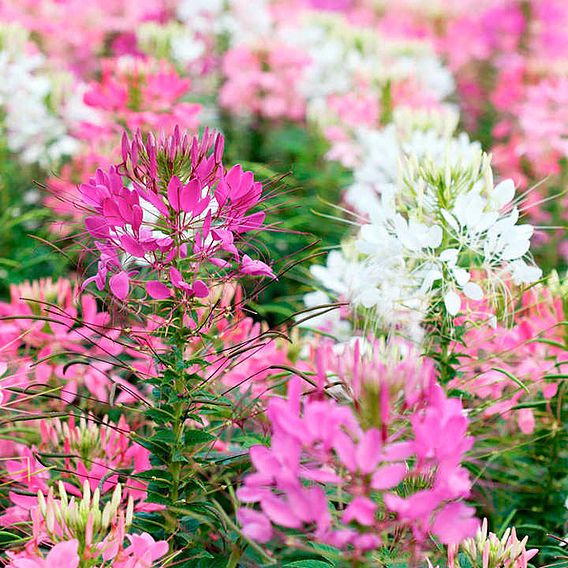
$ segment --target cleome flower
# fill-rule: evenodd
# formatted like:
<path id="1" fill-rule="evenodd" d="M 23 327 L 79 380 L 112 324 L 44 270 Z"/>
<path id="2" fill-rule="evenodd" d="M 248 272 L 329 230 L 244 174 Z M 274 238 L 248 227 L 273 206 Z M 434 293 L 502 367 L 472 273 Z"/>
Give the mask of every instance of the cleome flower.
<path id="1" fill-rule="evenodd" d="M 384 323 L 391 325 L 401 319 L 392 315 L 412 309 L 424 318 L 430 310 L 442 310 L 451 318 L 459 313 L 464 296 L 474 301 L 487 300 L 495 304 L 502 298 L 508 298 L 509 292 L 506 282 L 510 279 L 517 285 L 533 283 L 541 277 L 541 270 L 533 264 L 529 251 L 533 227 L 528 224 L 518 224 L 520 213 L 514 202 L 515 188 L 511 179 L 494 186 L 489 157 L 478 149 L 459 159 L 448 156 L 435 161 L 428 156 L 411 155 L 404 160 L 397 184 L 383 187 L 377 207 L 369 207 L 369 222 L 363 221 L 344 265 L 353 265 L 349 278 L 355 273 L 365 274 L 365 279 L 352 289 L 346 288 L 340 292 L 356 307 L 375 310 Z M 318 267 L 314 272 L 328 288 L 325 276 Z M 340 281 L 348 276 L 336 276 L 335 280 Z M 335 267 L 343 264 L 334 258 Z"/>
<path id="2" fill-rule="evenodd" d="M 206 130 L 202 137 L 184 135 L 176 128 L 173 135 L 156 139 L 150 134 L 145 140 L 140 132 L 131 140 L 125 135 L 123 139 L 123 162 L 106 172 L 98 170 L 94 178 L 80 187 L 83 202 L 92 213 L 85 219 L 85 225 L 100 253 L 97 274 L 85 281 L 84 286 L 94 280 L 101 291 L 107 279 L 112 293 L 122 301 L 128 297 L 131 284 L 143 285 L 150 298 L 165 299 L 175 292 L 187 298 L 208 296 L 209 288 L 198 275 L 209 269 L 227 273 L 274 277 L 271 269 L 264 263 L 240 252 L 238 247 L 243 235 L 260 228 L 264 221 L 264 212 L 248 213 L 261 200 L 262 185 L 255 181 L 252 172 L 244 172 L 239 164 L 226 172 L 222 164 L 224 137 Z M 137 281 L 133 278 L 141 267 L 148 267 L 149 277 Z M 122 173 L 128 178 L 131 188 L 124 185 Z"/>
<path id="3" fill-rule="evenodd" d="M 450 545 L 448 551 L 448 562 L 449 568 L 456 568 L 460 565 L 458 561 L 458 551 L 462 551 L 472 566 L 483 568 L 526 568 L 530 560 L 538 553 L 537 549 L 525 549 L 529 537 L 524 537 L 522 541 L 518 540 L 515 528 L 507 528 L 501 538 L 492 532 L 488 532 L 488 526 L 487 519 L 484 519 L 474 538 L 468 538 L 460 546 Z"/>
<path id="4" fill-rule="evenodd" d="M 74 112 L 83 113 L 85 107 L 79 99 L 80 89 L 79 85 L 69 74 L 62 70 L 57 73 L 43 54 L 37 51 L 30 39 L 28 31 L 16 24 L 8 24 L 4 22 L 0 27 L 0 69 L 4 78 L 0 91 L 0 108 L 2 112 L 0 131 L 5 138 L 9 149 L 23 164 L 36 164 L 45 169 L 59 165 L 64 159 L 77 153 L 81 144 L 70 132 L 70 119 Z M 26 116 L 28 120 L 22 120 L 22 116 Z"/>
<path id="5" fill-rule="evenodd" d="M 425 548 L 430 534 L 444 543 L 459 543 L 464 537 L 473 535 L 478 525 L 472 509 L 460 501 L 469 495 L 471 483 L 468 473 L 461 465 L 464 453 L 471 448 L 473 438 L 466 436 L 468 421 L 458 400 L 448 399 L 438 384 L 430 385 L 418 393 L 409 392 L 406 400 L 410 405 L 408 417 L 400 415 L 392 436 L 387 428 L 365 427 L 349 406 L 343 406 L 323 396 L 323 391 L 301 397 L 302 381 L 294 379 L 289 383 L 288 398 L 270 398 L 267 413 L 272 432 L 271 447 L 253 446 L 249 452 L 255 470 L 246 476 L 236 494 L 243 503 L 258 504 L 259 509 L 241 508 L 237 514 L 246 536 L 260 542 L 283 537 L 290 528 L 295 532 L 285 540 L 290 546 L 305 540 L 323 543 L 337 547 L 356 558 L 361 558 L 375 550 L 393 533 L 409 547 Z M 385 391 L 380 412 L 389 406 L 390 395 Z M 370 361 L 366 368 L 356 372 L 368 372 L 373 365 Z M 376 372 L 381 374 L 384 369 L 377 367 Z M 431 383 L 427 375 L 424 383 Z"/>
<path id="6" fill-rule="evenodd" d="M 122 487 L 117 485 L 110 499 L 103 506 L 100 492 L 98 488 L 92 493 L 89 484 L 85 481 L 81 498 L 69 497 L 64 485 L 60 480 L 58 488 L 58 499 L 51 487 L 46 496 L 42 491 L 38 491 L 37 505 L 31 511 L 33 526 L 33 536 L 22 551 L 9 552 L 9 568 L 27 568 L 32 567 L 58 568 L 63 565 L 73 567 L 98 565 L 102 562 L 111 562 L 114 567 L 145 568 L 168 552 L 168 544 L 164 541 L 156 542 L 149 534 L 133 535 L 126 534 L 132 524 L 133 514 L 133 502 L 130 497 L 125 510 L 121 504 Z M 53 544 L 45 559 L 42 550 L 44 544 Z M 130 546 L 124 547 L 125 538 L 130 542 Z M 59 563 L 64 557 L 66 557 L 65 564 Z"/>
<path id="7" fill-rule="evenodd" d="M 142 393 L 125 379 L 118 356 L 127 356 L 134 367 L 147 366 L 150 373 L 154 366 L 151 358 L 142 351 L 128 352 L 119 341 L 119 331 L 112 326 L 110 313 L 99 309 L 95 297 L 86 293 L 77 298 L 77 290 L 71 281 L 66 279 L 53 280 L 48 278 L 10 286 L 11 302 L 0 302 L 0 359 L 6 362 L 10 372 L 3 383 L 4 387 L 28 388 L 33 385 L 55 387 L 62 403 L 70 404 L 86 390 L 98 401 L 107 401 L 114 386 L 121 388 L 116 400 L 122 403 L 131 403 L 139 399 Z M 93 359 L 88 364 L 66 367 L 65 353 L 73 352 L 79 357 Z M 11 397 L 14 401 L 19 398 L 13 391 Z"/>

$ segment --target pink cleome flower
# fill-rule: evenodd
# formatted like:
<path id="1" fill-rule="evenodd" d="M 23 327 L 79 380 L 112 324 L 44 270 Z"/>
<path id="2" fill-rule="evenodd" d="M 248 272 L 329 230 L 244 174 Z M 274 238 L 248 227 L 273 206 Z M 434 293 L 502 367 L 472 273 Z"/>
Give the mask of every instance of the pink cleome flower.
<path id="1" fill-rule="evenodd" d="M 84 282 L 84 287 L 93 281 L 101 291 L 107 280 L 111 291 L 118 300 L 127 300 L 133 286 L 143 286 L 150 298 L 163 299 L 175 294 L 188 298 L 205 298 L 210 291 L 203 279 L 210 280 L 209 272 L 214 271 L 213 281 L 227 275 L 246 274 L 274 277 L 268 265 L 242 254 L 239 248 L 243 235 L 261 228 L 264 221 L 264 212 L 249 213 L 262 197 L 262 185 L 254 180 L 253 174 L 236 165 L 227 172 L 222 163 L 224 139 L 221 135 L 206 131 L 202 137 L 184 135 L 176 128 L 173 135 L 156 139 L 150 134 L 145 140 L 140 132 L 131 140 L 125 135 L 123 139 L 123 163 L 105 172 L 98 170 L 94 178 L 80 187 L 83 203 L 89 213 L 85 220 L 86 229 L 95 240 L 99 255 L 97 274 Z M 125 185 L 121 173 L 129 179 L 130 187 Z M 145 270 L 144 277 L 135 278 Z"/>

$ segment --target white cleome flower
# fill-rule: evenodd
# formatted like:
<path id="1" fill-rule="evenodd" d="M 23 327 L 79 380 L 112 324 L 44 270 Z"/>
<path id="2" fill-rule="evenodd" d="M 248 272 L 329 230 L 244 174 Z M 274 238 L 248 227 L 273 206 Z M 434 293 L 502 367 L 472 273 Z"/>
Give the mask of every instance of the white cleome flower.
<path id="1" fill-rule="evenodd" d="M 70 110 L 76 110 L 71 101 L 72 95 L 61 97 L 57 87 L 65 82 L 65 73 L 56 78 L 45 69 L 46 60 L 43 55 L 26 53 L 27 32 L 15 26 L 0 26 L 0 45 L 4 46 L 0 52 L 0 72 L 2 79 L 0 86 L 0 106 L 4 116 L 0 129 L 6 137 L 8 146 L 21 162 L 29 164 L 37 164 L 46 169 L 61 161 L 65 157 L 75 154 L 79 148 L 79 142 L 68 133 L 68 124 L 73 118 L 66 116 L 67 103 Z"/>
<path id="2" fill-rule="evenodd" d="M 422 311 L 419 319 L 425 317 L 430 309 L 441 307 L 450 317 L 460 313 L 463 297 L 475 302 L 497 300 L 499 293 L 508 294 L 506 281 L 511 280 L 515 284 L 527 284 L 540 279 L 541 271 L 530 259 L 529 252 L 533 226 L 519 223 L 519 210 L 514 204 L 515 185 L 509 179 L 494 186 L 488 157 L 479 151 L 471 154 L 468 162 L 448 159 L 446 154 L 436 164 L 430 156 L 421 159 L 413 154 L 402 164 L 398 184 L 387 184 L 384 189 L 367 208 L 368 222 L 361 225 L 348 257 L 337 252 L 330 254 L 327 267 L 314 267 L 313 273 L 327 289 L 344 296 L 356 307 L 375 310 L 378 318 L 395 326 L 401 321 L 400 312 Z"/>
<path id="3" fill-rule="evenodd" d="M 359 148 L 360 160 L 354 171 L 354 182 L 346 191 L 346 200 L 356 211 L 364 213 L 376 204 L 377 196 L 383 193 L 386 187 L 397 183 L 407 160 L 411 158 L 418 161 L 429 160 L 436 164 L 445 163 L 452 169 L 464 164 L 469 164 L 477 159 L 481 151 L 480 143 L 470 141 L 466 133 L 452 137 L 457 121 L 457 114 L 448 108 L 438 111 L 425 112 L 402 109 L 395 113 L 394 122 L 381 129 L 359 129 L 356 133 L 356 143 Z"/>

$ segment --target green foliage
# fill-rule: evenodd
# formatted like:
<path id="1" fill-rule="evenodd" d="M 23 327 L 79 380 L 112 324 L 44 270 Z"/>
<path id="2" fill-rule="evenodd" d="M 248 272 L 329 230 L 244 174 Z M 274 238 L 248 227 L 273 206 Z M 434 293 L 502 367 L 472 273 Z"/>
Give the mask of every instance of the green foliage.
<path id="1" fill-rule="evenodd" d="M 515 526 L 520 536 L 528 535 L 530 546 L 541 549 L 538 558 L 539 566 L 553 561 L 558 554 L 558 544 L 549 535 L 564 537 L 568 528 L 568 519 L 566 505 L 568 497 L 568 428 L 566 424 L 568 409 L 565 382 L 556 397 L 552 400 L 536 407 L 536 427 L 533 433 L 524 437 L 518 433 L 509 433 L 503 428 L 500 435 L 478 442 L 478 448 L 483 444 L 494 449 L 483 458 L 484 468 L 476 472 L 479 477 L 476 500 L 479 504 L 480 516 L 488 516 L 491 526 L 496 529 L 508 525 Z"/>
<path id="2" fill-rule="evenodd" d="M 54 240 L 54 236 L 49 230 L 49 225 L 54 219 L 53 214 L 39 202 L 43 193 L 36 182 L 42 182 L 45 174 L 39 170 L 21 165 L 8 150 L 3 139 L 0 143 L 0 297 L 6 297 L 10 284 L 45 277 L 56 278 L 69 275 L 69 260 L 50 245 Z M 63 241 L 55 246 L 62 248 L 67 245 Z"/>
<path id="3" fill-rule="evenodd" d="M 275 272 L 285 271 L 285 276 L 276 283 L 264 289 L 252 307 L 264 319 L 273 324 L 284 321 L 302 307 L 301 299 L 304 293 L 312 289 L 306 269 L 310 263 L 323 261 L 327 249 L 337 247 L 349 226 L 341 219 L 344 215 L 339 208 L 341 192 L 349 183 L 352 175 L 337 163 L 324 159 L 328 146 L 319 133 L 294 124 L 285 124 L 278 126 L 261 122 L 251 126 L 234 120 L 226 122 L 225 129 L 229 159 L 234 159 L 255 173 L 256 178 L 264 183 L 268 224 L 268 228 L 261 233 L 253 245 L 265 252 L 265 256 L 275 262 Z"/>

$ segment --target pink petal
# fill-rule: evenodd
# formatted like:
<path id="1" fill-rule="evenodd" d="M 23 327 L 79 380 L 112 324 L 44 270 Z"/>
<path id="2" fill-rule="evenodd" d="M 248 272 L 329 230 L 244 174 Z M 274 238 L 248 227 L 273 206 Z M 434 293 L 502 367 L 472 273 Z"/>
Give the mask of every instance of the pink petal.
<path id="1" fill-rule="evenodd" d="M 209 294 L 209 290 L 205 284 L 201 281 L 200 280 L 196 280 L 193 285 L 192 288 L 194 295 L 199 298 L 204 298 L 208 296 Z"/>
<path id="2" fill-rule="evenodd" d="M 354 520 L 362 525 L 369 526 L 373 525 L 375 521 L 375 515 L 378 505 L 365 497 L 359 496 L 354 498 L 352 502 L 348 505 L 343 514 L 342 519 L 343 523 L 348 523 Z"/>
<path id="3" fill-rule="evenodd" d="M 127 273 L 122 271 L 117 274 L 111 277 L 109 281 L 109 285 L 111 290 L 116 297 L 121 300 L 125 300 L 128 295 L 129 289 L 129 277 Z"/>
<path id="4" fill-rule="evenodd" d="M 79 566 L 78 545 L 78 541 L 74 539 L 69 541 L 60 543 L 54 546 L 50 551 L 46 559 L 46 568 L 76 568 Z"/>
<path id="5" fill-rule="evenodd" d="M 171 293 L 170 289 L 163 283 L 158 281 L 149 281 L 146 285 L 146 289 L 148 294 L 154 299 L 159 300 L 166 299 L 170 297 Z"/>
<path id="6" fill-rule="evenodd" d="M 144 247 L 137 241 L 129 235 L 123 235 L 120 239 L 121 244 L 125 251 L 131 255 L 140 258 L 144 257 L 145 253 Z"/>
<path id="7" fill-rule="evenodd" d="M 187 285 L 184 281 L 180 272 L 176 268 L 172 267 L 170 267 L 169 275 L 173 286 L 177 288 L 182 288 L 187 286 Z"/>
<path id="8" fill-rule="evenodd" d="M 84 222 L 87 230 L 94 238 L 103 238 L 108 237 L 109 233 L 108 227 L 108 223 L 103 218 L 96 216 L 92 216 L 86 218 Z"/>
<path id="9" fill-rule="evenodd" d="M 393 465 L 388 465 L 378 468 L 373 475 L 371 484 L 374 489 L 379 490 L 383 490 L 390 489 L 397 486 L 404 478 L 407 472 L 407 467 L 403 464 L 391 464 Z"/>
<path id="10" fill-rule="evenodd" d="M 172 176 L 168 184 L 167 193 L 168 200 L 171 206 L 176 212 L 180 212 L 180 193 L 182 185 L 181 182 L 177 176 Z"/>
<path id="11" fill-rule="evenodd" d="M 475 513 L 475 509 L 467 506 L 462 503 L 451 503 L 443 508 L 437 515 L 432 527 L 432 533 L 436 535 L 442 543 L 448 545 L 461 543 L 464 539 L 469 538 L 474 536 L 479 526 L 479 521 L 474 517 Z"/>
<path id="12" fill-rule="evenodd" d="M 295 515 L 290 506 L 281 499 L 274 496 L 267 496 L 260 501 L 264 512 L 272 521 L 272 522 L 288 528 L 300 528 L 302 524 L 299 518 Z"/>
<path id="13" fill-rule="evenodd" d="M 517 414 L 517 422 L 522 433 L 527 435 L 533 433 L 535 426 L 535 420 L 533 412 L 529 407 L 525 409 L 520 409 Z"/>
<path id="14" fill-rule="evenodd" d="M 258 212 L 245 217 L 244 217 L 238 226 L 237 231 L 240 233 L 251 231 L 260 228 L 264 222 L 265 218 L 265 212 Z"/>
<path id="15" fill-rule="evenodd" d="M 254 276 L 265 276 L 273 278 L 276 278 L 270 267 L 261 261 L 257 260 L 252 260 L 248 255 L 244 255 L 241 264 L 240 271 L 242 274 L 246 274 Z"/>
<path id="16" fill-rule="evenodd" d="M 367 474 L 374 470 L 380 458 L 382 445 L 381 442 L 381 436 L 377 429 L 373 428 L 364 433 L 359 442 L 356 449 L 356 458 L 359 469 L 362 473 Z"/>
<path id="17" fill-rule="evenodd" d="M 190 212 L 194 209 L 201 197 L 201 185 L 196 179 L 192 180 L 186 185 L 181 189 L 180 204 L 181 209 L 185 212 Z"/>
<path id="18" fill-rule="evenodd" d="M 268 542 L 272 537 L 272 527 L 270 522 L 266 516 L 262 513 L 253 509 L 240 508 L 237 513 L 237 517 L 240 523 L 243 527 L 243 534 L 249 538 L 258 542 L 263 543 Z"/>

